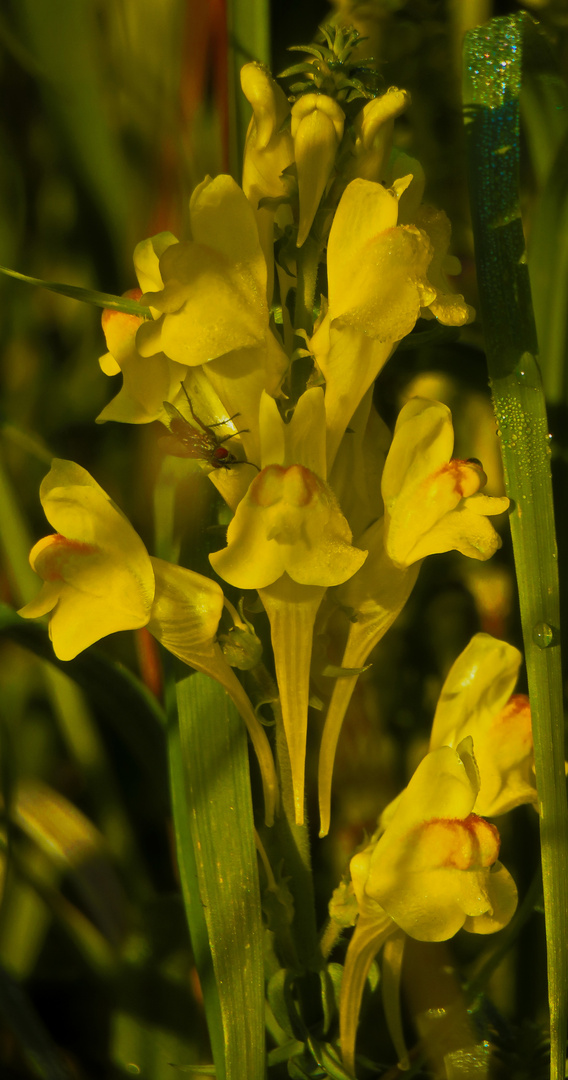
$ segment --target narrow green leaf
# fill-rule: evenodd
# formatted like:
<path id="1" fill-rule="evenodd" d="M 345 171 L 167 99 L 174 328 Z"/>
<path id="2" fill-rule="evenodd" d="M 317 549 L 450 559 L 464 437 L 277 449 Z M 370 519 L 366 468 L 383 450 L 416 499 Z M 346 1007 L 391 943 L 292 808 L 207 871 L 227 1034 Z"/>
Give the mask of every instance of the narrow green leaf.
<path id="1" fill-rule="evenodd" d="M 220 1080 L 225 1080 L 223 1025 L 218 991 L 212 959 L 204 905 L 200 892 L 198 871 L 191 817 L 191 805 L 187 795 L 186 760 L 182 750 L 177 710 L 173 707 L 169 712 L 168 743 L 172 808 L 177 859 L 187 922 L 190 934 L 192 948 L 202 990 L 212 1051 L 217 1064 L 216 1072 Z"/>
<path id="2" fill-rule="evenodd" d="M 27 284 L 45 289 L 68 297 L 72 299 L 106 309 L 110 309 L 145 318 L 151 317 L 150 309 L 135 300 L 63 283 L 49 282 L 23 274 L 12 269 L 0 265 L 0 273 Z"/>
<path id="3" fill-rule="evenodd" d="M 522 56 L 526 36 L 536 31 L 534 21 L 524 14 L 494 20 L 466 34 L 464 84 L 471 201 L 482 318 L 495 410 L 502 450 L 507 492 L 512 501 L 511 522 L 532 716 L 540 824 L 548 966 L 551 1045 L 551 1078 L 564 1079 L 568 986 L 568 968 L 565 944 L 568 939 L 568 814 L 565 783 L 562 690 L 559 641 L 559 590 L 546 412 L 537 357 L 537 347 L 519 199 L 519 100 Z"/>
<path id="4" fill-rule="evenodd" d="M 185 843 L 178 848 L 187 911 L 194 949 L 197 940 L 196 962 L 202 983 L 217 1077 L 221 1080 L 264 1080 L 265 1067 L 263 937 L 246 734 L 241 718 L 220 685 L 206 676 L 196 673 L 178 684 L 180 746 L 184 776 L 186 804 L 183 808 L 178 762 L 174 800 L 177 827 L 191 834 L 191 852 Z M 204 920 L 207 929 L 212 967 L 202 946 Z M 198 893 L 189 897 L 189 882 L 196 876 Z M 211 988 L 212 976 L 216 987 L 216 1000 Z"/>

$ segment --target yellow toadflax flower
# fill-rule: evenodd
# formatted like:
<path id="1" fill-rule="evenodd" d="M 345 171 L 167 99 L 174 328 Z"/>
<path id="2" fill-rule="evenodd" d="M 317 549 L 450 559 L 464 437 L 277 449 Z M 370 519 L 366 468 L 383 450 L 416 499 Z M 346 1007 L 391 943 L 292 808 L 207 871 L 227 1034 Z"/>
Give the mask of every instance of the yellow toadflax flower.
<path id="1" fill-rule="evenodd" d="M 382 492 L 385 510 L 385 550 L 395 565 L 404 568 L 431 554 L 455 550 L 477 560 L 487 560 L 501 545 L 501 540 L 487 517 L 501 514 L 508 508 L 509 499 L 484 496 L 480 491 L 487 481 L 479 463 L 452 459 L 454 436 L 450 411 L 444 404 L 414 397 L 401 409 L 382 477 Z"/>
<path id="2" fill-rule="evenodd" d="M 50 613 L 49 630 L 55 653 L 61 660 L 71 660 L 90 645 L 114 631 L 144 627 L 149 620 L 155 589 L 154 575 L 150 558 L 143 543 L 123 514 L 85 469 L 73 462 L 56 459 L 40 487 L 40 498 L 48 519 L 58 532 L 37 542 L 30 554 L 30 565 L 44 581 L 41 593 L 18 613 L 24 617 L 33 618 Z"/>
<path id="3" fill-rule="evenodd" d="M 258 589 L 269 618 L 284 724 L 292 768 L 296 822 L 304 822 L 304 776 L 310 665 L 314 620 L 327 588 L 349 579 L 362 566 L 367 553 L 353 546 L 351 530 L 325 477 L 325 426 L 324 395 L 320 387 L 304 392 L 288 426 L 283 423 L 274 400 L 265 394 L 262 398 L 260 424 L 262 469 L 239 504 L 227 532 L 227 547 L 209 556 L 214 569 L 226 581 L 240 589 Z"/>
<path id="4" fill-rule="evenodd" d="M 173 653 L 189 665 L 217 679 L 232 698 L 246 724 L 259 761 L 263 783 L 267 823 L 272 823 L 277 797 L 277 785 L 272 754 L 265 734 L 241 685 L 225 659 L 215 639 L 224 603 L 223 592 L 217 583 L 190 570 L 150 557 L 143 543 L 123 514 L 86 470 L 73 462 L 56 459 L 40 487 L 40 497 L 48 520 L 60 532 L 37 542 L 30 555 L 31 567 L 45 580 L 39 595 L 18 612 L 27 619 L 49 614 L 49 631 L 56 656 L 69 661 L 92 644 L 111 633 L 145 626 Z"/>
<path id="5" fill-rule="evenodd" d="M 329 307 L 310 341 L 310 348 L 326 382 L 326 408 L 328 431 L 328 468 L 332 466 L 342 437 L 358 405 L 401 339 L 411 332 L 421 314 L 440 299 L 438 284 L 430 280 L 429 269 L 434 257 L 434 249 L 427 233 L 413 224 L 398 224 L 399 201 L 413 178 L 409 175 L 394 181 L 391 189 L 367 180 L 356 179 L 347 186 L 336 210 L 329 236 L 327 259 L 329 291 Z M 471 318 L 471 309 L 462 304 L 458 311 L 452 310 L 452 324 L 462 325 Z M 445 310 L 441 304 L 437 315 L 445 323 Z"/>
<path id="6" fill-rule="evenodd" d="M 496 828 L 474 812 L 480 784 L 470 738 L 465 740 L 455 750 L 445 746 L 433 751 L 423 760 L 401 796 L 383 834 L 353 857 L 349 866 L 358 915 L 355 930 L 347 951 L 340 998 L 340 1035 L 343 1060 L 347 1069 L 354 1074 L 356 1029 L 362 994 L 371 962 L 386 942 L 403 933 L 418 940 L 430 942 L 446 941 L 463 928 L 471 933 L 490 934 L 508 924 L 517 906 L 517 889 L 508 871 L 498 861 L 500 839 Z M 390 1031 L 403 1066 L 407 1062 L 397 1001 L 385 1002 Z M 402 949 L 391 949 L 391 957 L 396 959 L 395 984 L 400 971 Z"/>
<path id="7" fill-rule="evenodd" d="M 294 152 L 292 136 L 286 122 L 290 114 L 290 107 L 286 96 L 263 65 L 255 62 L 245 65 L 241 70 L 241 87 L 254 112 L 247 133 L 243 161 L 242 187 L 255 212 L 260 241 L 265 257 L 267 268 L 267 301 L 271 303 L 274 281 L 274 222 L 280 200 L 286 199 L 294 183 L 287 171 L 294 161 Z M 261 205 L 261 199 L 269 202 Z"/>

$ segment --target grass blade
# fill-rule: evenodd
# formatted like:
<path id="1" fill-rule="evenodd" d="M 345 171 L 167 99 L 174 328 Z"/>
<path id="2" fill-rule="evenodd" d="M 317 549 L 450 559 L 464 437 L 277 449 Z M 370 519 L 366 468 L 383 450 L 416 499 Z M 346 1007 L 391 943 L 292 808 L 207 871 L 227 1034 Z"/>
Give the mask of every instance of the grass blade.
<path id="1" fill-rule="evenodd" d="M 536 337 L 519 200 L 519 99 L 524 36 L 536 31 L 532 19 L 522 14 L 497 19 L 466 34 L 464 84 L 471 201 L 482 318 L 493 397 L 503 456 L 507 492 L 512 501 L 511 524 L 532 715 L 539 808 L 547 948 L 551 1046 L 551 1078 L 564 1078 L 567 1010 L 568 870 L 568 814 L 564 768 L 563 714 L 559 638 L 559 593 L 547 419 L 538 363 Z"/>
<path id="2" fill-rule="evenodd" d="M 250 785 L 246 730 L 239 715 L 221 686 L 208 677 L 196 673 L 178 684 L 179 724 L 184 786 L 182 791 L 179 762 L 174 761 L 175 774 L 174 808 L 181 874 L 192 941 L 202 983 L 218 1080 L 264 1080 L 265 1069 L 263 936 Z M 206 925 L 212 969 L 203 942 L 203 921 Z M 188 896 L 190 880 L 196 876 L 197 890 Z M 190 850 L 187 833 L 192 834 Z"/>

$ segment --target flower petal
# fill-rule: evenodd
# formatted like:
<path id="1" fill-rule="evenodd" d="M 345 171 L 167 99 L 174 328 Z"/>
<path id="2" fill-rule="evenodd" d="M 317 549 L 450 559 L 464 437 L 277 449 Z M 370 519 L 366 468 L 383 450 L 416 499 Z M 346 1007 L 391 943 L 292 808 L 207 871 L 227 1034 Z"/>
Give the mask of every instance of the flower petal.
<path id="1" fill-rule="evenodd" d="M 291 768 L 296 824 L 304 824 L 304 782 L 308 712 L 310 669 L 314 621 L 325 592 L 324 587 L 299 585 L 285 573 L 279 580 L 267 588 L 258 591 L 270 621 L 272 643 L 283 721 Z"/>
<path id="2" fill-rule="evenodd" d="M 518 900 L 518 892 L 514 881 L 509 873 L 498 860 L 491 868 L 487 884 L 487 892 L 491 905 L 489 911 L 477 916 L 468 916 L 464 923 L 463 929 L 471 933 L 484 934 L 493 933 L 508 925 L 516 911 Z"/>
<path id="3" fill-rule="evenodd" d="M 325 480 L 326 476 L 326 451 L 325 428 L 326 414 L 323 388 L 313 387 L 302 394 L 289 422 L 285 424 L 279 412 L 275 399 L 265 393 L 261 397 L 259 424 L 262 450 L 261 461 L 262 467 L 272 464 L 287 466 L 300 462 L 313 473 Z"/>
<path id="4" fill-rule="evenodd" d="M 134 251 L 133 262 L 142 293 L 163 288 L 163 281 L 160 273 L 159 260 L 165 250 L 173 244 L 177 244 L 178 240 L 172 233 L 165 231 L 138 243 Z"/>
<path id="5" fill-rule="evenodd" d="M 485 735 L 490 729 L 494 717 L 504 706 L 514 690 L 522 660 L 522 654 L 511 645 L 484 633 L 477 633 L 451 666 L 441 691 L 432 727 L 430 742 L 431 750 L 443 745 L 455 747 L 465 735 L 473 735 L 477 757 L 478 748 L 478 735 Z"/>
<path id="6" fill-rule="evenodd" d="M 387 229 L 371 240 L 358 254 L 358 259 L 351 264 L 345 262 L 340 271 L 336 271 L 337 285 L 333 294 L 330 281 L 330 316 L 334 326 L 349 326 L 382 342 L 397 342 L 412 330 L 420 314 L 420 308 L 429 306 L 437 294 L 425 275 L 432 257 L 432 250 L 426 235 L 412 225 Z"/>

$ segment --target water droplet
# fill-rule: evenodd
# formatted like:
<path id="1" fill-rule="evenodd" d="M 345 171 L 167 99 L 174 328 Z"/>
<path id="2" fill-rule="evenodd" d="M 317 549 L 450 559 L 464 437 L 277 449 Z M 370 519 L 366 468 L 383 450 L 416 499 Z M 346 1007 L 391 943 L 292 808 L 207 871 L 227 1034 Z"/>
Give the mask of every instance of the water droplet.
<path id="1" fill-rule="evenodd" d="M 557 631 L 551 626 L 545 622 L 540 622 L 534 625 L 532 632 L 532 641 L 541 649 L 545 649 L 557 643 L 558 639 Z"/>
<path id="2" fill-rule="evenodd" d="M 525 386 L 532 389 L 540 389 L 541 383 L 540 371 L 537 359 L 530 352 L 524 352 L 515 368 L 515 374 L 520 382 Z"/>

